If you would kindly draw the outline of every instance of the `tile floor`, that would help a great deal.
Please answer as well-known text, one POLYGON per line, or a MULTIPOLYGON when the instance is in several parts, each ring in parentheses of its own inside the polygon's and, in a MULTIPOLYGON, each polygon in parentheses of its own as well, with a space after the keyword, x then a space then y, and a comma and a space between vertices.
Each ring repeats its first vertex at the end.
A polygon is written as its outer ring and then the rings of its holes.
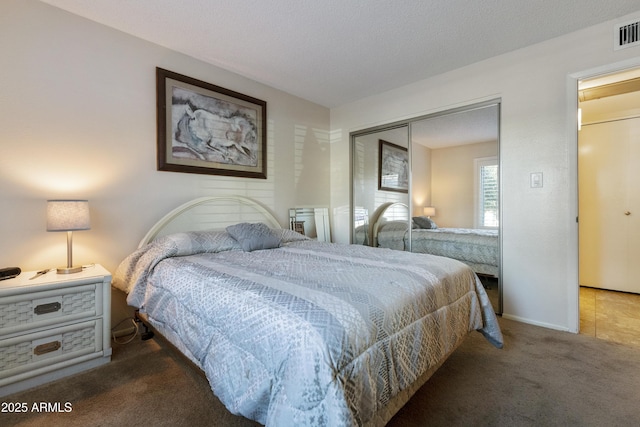
POLYGON ((601 339, 640 347, 640 295, 585 287, 580 287, 580 333, 596 337, 601 339))

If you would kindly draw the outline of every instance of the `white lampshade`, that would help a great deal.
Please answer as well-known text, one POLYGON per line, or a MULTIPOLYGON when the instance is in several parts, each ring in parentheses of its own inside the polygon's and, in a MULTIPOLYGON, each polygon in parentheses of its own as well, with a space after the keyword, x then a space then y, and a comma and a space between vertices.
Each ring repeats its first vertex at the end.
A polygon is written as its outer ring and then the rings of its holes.
POLYGON ((73 231, 84 230, 90 229, 90 218, 88 200, 47 200, 47 231, 67 231, 67 267, 58 267, 57 274, 67 274, 82 272, 82 266, 73 266, 72 257, 72 237, 73 231))
POLYGON ((90 229, 90 218, 88 200, 47 200, 47 231, 69 231, 86 230, 90 229))
POLYGON ((423 210, 423 215, 428 217, 435 216, 436 212, 435 207, 424 207, 423 210))

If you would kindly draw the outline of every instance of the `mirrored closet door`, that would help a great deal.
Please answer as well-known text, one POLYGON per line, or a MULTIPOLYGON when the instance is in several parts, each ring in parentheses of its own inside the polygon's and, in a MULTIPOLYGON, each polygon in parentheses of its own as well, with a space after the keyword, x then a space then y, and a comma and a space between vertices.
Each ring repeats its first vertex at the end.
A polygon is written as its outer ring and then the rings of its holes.
POLYGON ((352 134, 352 241, 358 244, 439 255, 457 259, 471 266, 481 279, 497 312, 501 313, 500 282, 500 260, 499 103, 495 101, 444 112, 357 132, 352 134))
MULTIPOLYGON (((409 151, 409 125, 403 125, 363 133, 352 139, 352 179, 353 189, 351 206, 353 210, 352 242, 372 246, 379 246, 375 240, 373 227, 379 214, 383 212, 382 208, 394 203, 409 205, 410 166, 409 151)), ((400 220, 407 224, 409 218, 405 215, 400 220)), ((404 250, 404 246, 394 248, 404 250)))

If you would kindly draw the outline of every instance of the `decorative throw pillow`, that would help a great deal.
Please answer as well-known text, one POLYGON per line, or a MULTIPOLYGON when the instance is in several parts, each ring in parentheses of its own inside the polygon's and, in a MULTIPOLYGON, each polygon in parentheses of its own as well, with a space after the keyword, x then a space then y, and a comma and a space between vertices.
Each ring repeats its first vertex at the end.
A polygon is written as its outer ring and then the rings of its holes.
POLYGON ((423 216, 418 216, 420 217, 413 217, 413 221, 419 228, 426 229, 437 229, 438 227, 434 221, 427 217, 423 216))
POLYGON ((281 240, 281 244, 299 241, 307 240, 311 240, 310 238, 304 235, 289 229, 281 229, 277 230, 271 230, 279 236, 281 240))
POLYGON ((404 231, 408 229, 407 221, 390 221, 383 223, 379 229, 380 231, 383 230, 388 232, 389 231, 404 231))
POLYGON ((256 250, 276 248, 280 246, 281 240, 280 234, 273 230, 263 223, 239 223, 226 228, 226 230, 233 238, 239 242, 245 252, 250 252, 256 250))

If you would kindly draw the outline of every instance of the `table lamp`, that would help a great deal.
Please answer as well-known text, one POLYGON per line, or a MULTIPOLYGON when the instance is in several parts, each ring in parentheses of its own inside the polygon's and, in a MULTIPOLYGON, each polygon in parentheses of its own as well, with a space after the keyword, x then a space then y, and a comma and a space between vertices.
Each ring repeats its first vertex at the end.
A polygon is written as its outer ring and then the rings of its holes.
POLYGON ((47 200, 47 231, 67 231, 67 266, 57 268, 57 274, 65 274, 76 273, 82 271, 82 266, 73 266, 72 257, 72 235, 73 231, 86 230, 90 229, 90 218, 88 200, 47 200))
POLYGON ((436 212, 435 207, 424 207, 423 210, 423 215, 429 218, 432 216, 435 216, 436 212))

